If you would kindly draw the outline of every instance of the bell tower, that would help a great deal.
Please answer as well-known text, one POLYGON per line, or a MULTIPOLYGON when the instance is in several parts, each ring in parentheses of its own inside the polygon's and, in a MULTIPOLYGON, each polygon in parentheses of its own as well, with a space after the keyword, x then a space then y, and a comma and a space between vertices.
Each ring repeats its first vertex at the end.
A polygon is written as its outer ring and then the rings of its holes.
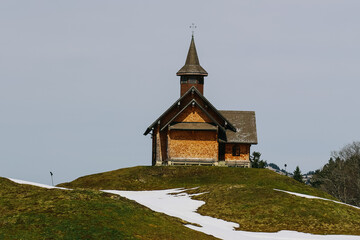
POLYGON ((195 86, 199 92, 203 95, 204 89, 203 90, 204 84, 204 77, 208 76, 208 74, 200 65, 196 49, 194 40, 194 36, 192 34, 192 37, 188 53, 185 64, 177 73, 178 74, 175 75, 180 76, 180 97, 184 95, 192 86, 195 86))

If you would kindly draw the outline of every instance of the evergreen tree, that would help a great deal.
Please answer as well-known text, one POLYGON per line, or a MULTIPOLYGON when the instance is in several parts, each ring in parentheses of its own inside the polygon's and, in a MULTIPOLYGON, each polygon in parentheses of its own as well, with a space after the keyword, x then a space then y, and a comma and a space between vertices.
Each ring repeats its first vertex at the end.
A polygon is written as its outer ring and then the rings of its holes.
POLYGON ((256 152, 254 151, 250 157, 251 165, 252 168, 265 168, 267 166, 267 162, 263 160, 260 160, 261 153, 260 152, 256 152))
POLYGON ((293 173, 293 178, 298 181, 301 182, 303 182, 302 177, 301 171, 300 170, 298 165, 293 173))

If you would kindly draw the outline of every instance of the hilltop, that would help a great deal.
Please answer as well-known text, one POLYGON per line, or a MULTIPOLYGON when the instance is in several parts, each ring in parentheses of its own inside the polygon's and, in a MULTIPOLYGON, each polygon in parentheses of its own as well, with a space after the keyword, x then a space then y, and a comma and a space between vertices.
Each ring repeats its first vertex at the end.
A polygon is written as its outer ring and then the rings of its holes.
POLYGON ((360 235, 360 210, 332 202, 315 199, 308 199, 273 190, 278 189, 337 200, 326 193, 305 185, 285 176, 280 175, 266 169, 230 168, 223 167, 185 166, 167 167, 140 167, 126 168, 82 177, 68 183, 59 184, 59 186, 70 188, 90 189, 95 190, 103 189, 132 190, 148 190, 178 188, 195 188, 187 191, 191 193, 206 193, 192 198, 207 202, 197 210, 201 214, 210 216, 241 224, 238 230, 271 232, 283 230, 290 230, 320 234, 345 234, 360 235))
POLYGON ((190 229, 184 226, 185 222, 167 215, 155 212, 133 201, 112 194, 91 190, 73 190, 47 189, 29 185, 19 184, 4 178, 0 178, 0 239, 180 239, 216 239, 211 236, 190 229))

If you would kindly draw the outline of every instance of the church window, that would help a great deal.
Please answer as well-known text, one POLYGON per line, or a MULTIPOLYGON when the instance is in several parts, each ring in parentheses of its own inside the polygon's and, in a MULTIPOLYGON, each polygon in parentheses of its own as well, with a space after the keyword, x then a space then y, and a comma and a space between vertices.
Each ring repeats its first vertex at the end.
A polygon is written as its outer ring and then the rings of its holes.
POLYGON ((181 83, 187 83, 187 80, 185 76, 181 76, 180 80, 181 78, 181 83))

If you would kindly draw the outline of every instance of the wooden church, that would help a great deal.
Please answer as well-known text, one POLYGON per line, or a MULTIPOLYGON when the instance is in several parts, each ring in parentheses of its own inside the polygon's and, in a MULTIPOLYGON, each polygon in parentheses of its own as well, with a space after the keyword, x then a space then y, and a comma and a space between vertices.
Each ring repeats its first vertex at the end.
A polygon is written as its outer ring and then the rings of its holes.
POLYGON ((151 133, 152 139, 152 165, 205 165, 228 166, 251 167, 250 160, 250 148, 252 144, 257 144, 257 136, 255 116, 255 111, 231 111, 217 110, 204 96, 204 78, 209 74, 200 66, 193 35, 185 64, 177 73, 180 78, 180 97, 157 119, 146 129, 144 135, 151 133))

